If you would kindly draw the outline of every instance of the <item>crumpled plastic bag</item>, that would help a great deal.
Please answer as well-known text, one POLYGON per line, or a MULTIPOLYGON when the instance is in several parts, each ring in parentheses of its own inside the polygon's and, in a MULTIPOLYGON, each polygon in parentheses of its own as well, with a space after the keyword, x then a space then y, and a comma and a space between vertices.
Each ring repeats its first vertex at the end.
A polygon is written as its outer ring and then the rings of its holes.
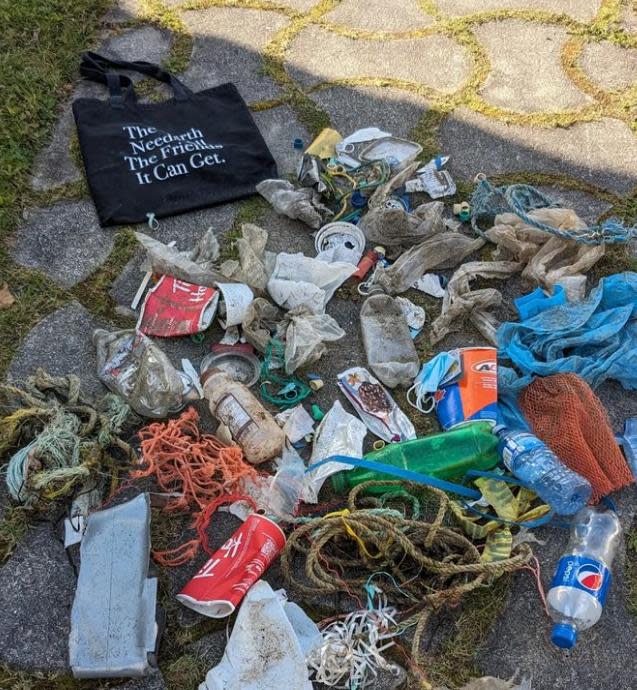
POLYGON ((317 259, 305 256, 301 253, 295 254, 281 253, 277 255, 274 268, 267 285, 268 291, 278 305, 288 310, 302 307, 315 314, 323 313, 327 304, 335 292, 357 269, 354 265, 343 262, 328 263, 317 259))
POLYGON ((183 407, 186 386, 181 374, 171 363, 163 351, 146 336, 133 330, 109 332, 103 329, 96 329, 93 334, 93 340, 97 350, 97 376, 110 390, 124 398, 135 412, 145 417, 163 418, 176 412, 183 407))
POLYGON ((407 291, 423 274, 435 268, 441 269, 450 268, 459 264, 465 257, 481 248, 485 242, 481 239, 473 239, 457 232, 442 232, 403 253, 388 269, 381 266, 377 268, 374 278, 374 283, 380 286, 387 294, 394 295, 407 291))
POLYGON ((419 371, 420 363, 408 325, 401 308, 391 296, 383 294, 369 296, 362 306, 360 316, 362 336, 369 366, 382 383, 391 388, 398 385, 409 386, 419 371))
POLYGON ((260 352, 264 353, 268 343, 272 337, 281 338, 285 331, 284 312, 264 298, 257 297, 249 306, 244 317, 242 324, 243 335, 247 341, 260 352))
POLYGON ((274 591, 265 580, 258 580, 248 591, 242 603, 221 661, 207 673, 205 680, 199 686, 199 690, 303 690, 312 690, 305 656, 322 644, 322 637, 317 626, 298 605, 287 601, 284 590, 274 591))
POLYGON ((419 205, 412 213, 399 208, 390 208, 384 207, 372 208, 361 219, 358 226, 364 233, 368 242, 381 245, 385 247, 402 246, 411 246, 422 242, 444 231, 445 227, 443 220, 444 202, 433 201, 419 205))
POLYGON ((333 318, 327 314, 313 314, 302 310, 295 313, 288 313, 289 321, 285 336, 285 365, 286 373, 291 374, 298 368, 320 359, 326 351, 326 342, 333 342, 346 336, 345 332, 333 318))
MULTIPOLYGON (((499 258, 507 258, 502 250, 527 265, 522 274, 523 278, 531 280, 548 289, 567 277, 583 276, 605 253, 604 245, 592 246, 570 240, 566 240, 529 225, 513 213, 504 213, 496 216, 494 226, 484 234, 499 247, 499 258)), ((540 208, 529 212, 529 217, 541 222, 563 230, 585 229, 586 225, 573 210, 562 208, 540 208)))
POLYGON ((257 184, 256 189, 272 206, 276 212, 287 217, 300 220, 314 229, 319 229, 333 214, 331 210, 322 204, 320 195, 315 189, 308 187, 297 189, 287 180, 269 179, 257 184))
MULTIPOLYGON (((367 431, 366 425, 358 418, 344 410, 341 403, 337 399, 324 417, 316 431, 309 466, 334 455, 342 455, 361 459, 363 455, 363 444, 367 431)), ((301 497, 305 503, 317 503, 320 490, 326 479, 330 476, 343 470, 350 470, 354 466, 343 463, 335 462, 330 462, 305 474, 303 491, 301 497)))
POLYGON ((162 275, 168 275, 193 284, 214 287, 216 282, 227 282, 227 278, 218 270, 215 264, 219 256, 219 246, 218 241, 211 227, 202 237, 194 249, 187 251, 180 251, 174 247, 169 246, 141 232, 135 232, 136 237, 146 252, 146 261, 143 268, 162 275))
POLYGON ((511 375, 506 383, 509 390, 519 390, 529 384, 534 377, 566 372, 576 373, 594 389, 607 379, 616 379, 628 390, 637 390, 637 273, 629 272, 605 277, 587 298, 577 303, 566 303, 545 311, 524 322, 502 324, 496 334, 500 358, 510 359, 523 375, 516 380, 511 375))
POLYGON ((496 334, 498 323, 494 315, 488 311, 502 304, 502 294, 494 288, 485 288, 472 291, 469 283, 479 276, 488 279, 505 279, 524 268, 522 263, 506 261, 498 262, 471 262, 460 267, 449 280, 443 300, 441 315, 432 323, 431 342, 436 343, 454 330, 459 330, 460 325, 452 323, 463 315, 467 315, 479 331, 490 342, 496 345, 496 334))
POLYGON ((239 254, 239 261, 233 260, 226 260, 219 268, 225 279, 246 284, 250 287, 262 292, 266 290, 267 283, 270 271, 267 264, 273 263, 265 250, 268 237, 268 231, 254 224, 246 223, 241 226, 242 236, 234 241, 239 254))

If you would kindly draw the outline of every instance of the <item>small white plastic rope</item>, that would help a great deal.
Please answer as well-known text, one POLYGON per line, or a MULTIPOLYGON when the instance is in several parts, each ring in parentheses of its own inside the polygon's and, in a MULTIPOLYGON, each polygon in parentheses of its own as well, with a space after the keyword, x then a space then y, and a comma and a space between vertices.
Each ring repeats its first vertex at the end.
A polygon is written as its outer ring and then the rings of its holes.
POLYGON ((327 686, 347 690, 358 690, 369 685, 378 674, 380 668, 396 674, 400 672, 398 667, 384 659, 381 653, 396 644, 390 639, 401 633, 394 618, 397 614, 396 609, 388 606, 386 598, 380 594, 379 599, 380 608, 358 610, 348 615, 345 620, 332 622, 322 631, 323 641, 322 645, 310 653, 307 660, 308 666, 315 673, 314 680, 327 686))

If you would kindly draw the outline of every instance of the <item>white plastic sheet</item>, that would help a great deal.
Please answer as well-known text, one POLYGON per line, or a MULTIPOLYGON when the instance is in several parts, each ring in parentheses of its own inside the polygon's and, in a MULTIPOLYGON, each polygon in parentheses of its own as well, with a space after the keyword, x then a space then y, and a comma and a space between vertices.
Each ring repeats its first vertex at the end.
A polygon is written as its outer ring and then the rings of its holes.
POLYGON ((325 307, 335 292, 356 270, 356 266, 343 262, 329 263, 305 256, 301 253, 296 254, 280 253, 276 258, 274 269, 267 286, 269 293, 278 305, 288 310, 302 307, 315 314, 320 314, 325 311, 325 307))
MULTIPOLYGON (((343 455, 352 457, 361 458, 363 453, 363 444, 367 431, 365 424, 355 416, 345 411, 339 401, 335 401, 333 405, 322 420, 316 432, 309 466, 333 455, 343 455)), ((351 465, 331 461, 311 472, 305 474, 304 487, 302 495, 302 500, 307 503, 317 503, 320 490, 323 484, 328 477, 340 471, 352 469, 351 465)))
POLYGON ((321 644, 322 638, 318 628, 296 603, 287 602, 284 590, 273 591, 267 582, 259 580, 247 593, 241 605, 236 621, 221 662, 209 671, 204 682, 199 685, 199 690, 313 690, 304 657, 321 644))

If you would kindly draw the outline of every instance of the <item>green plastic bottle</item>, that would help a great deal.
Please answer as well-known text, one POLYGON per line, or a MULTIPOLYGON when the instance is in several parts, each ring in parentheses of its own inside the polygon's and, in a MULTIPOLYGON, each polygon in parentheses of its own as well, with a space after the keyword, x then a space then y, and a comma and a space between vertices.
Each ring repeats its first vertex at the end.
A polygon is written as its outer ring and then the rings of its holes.
MULTIPOLYGON (((448 431, 408 441, 386 445, 383 449, 364 455, 365 459, 433 476, 442 479, 461 479, 468 470, 490 470, 500 461, 497 449, 498 438, 492 433, 492 425, 486 422, 474 422, 448 431)), ((390 475, 363 468, 354 468, 334 474, 331 479, 334 490, 342 495, 355 486, 366 481, 388 479, 398 479, 390 475)), ((367 494, 380 494, 386 492, 386 487, 376 486, 367 490, 367 494)))

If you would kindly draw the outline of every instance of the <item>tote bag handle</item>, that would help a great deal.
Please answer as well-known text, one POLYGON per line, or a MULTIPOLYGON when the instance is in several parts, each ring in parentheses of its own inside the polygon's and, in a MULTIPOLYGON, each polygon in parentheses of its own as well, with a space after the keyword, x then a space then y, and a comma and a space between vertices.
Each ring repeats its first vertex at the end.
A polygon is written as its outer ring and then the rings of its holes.
POLYGON ((187 100, 193 93, 173 75, 157 65, 143 61, 130 62, 110 59, 93 52, 87 52, 82 55, 80 67, 80 74, 85 78, 108 86, 110 94, 110 102, 115 105, 122 105, 126 96, 136 97, 132 81, 128 76, 119 74, 114 70, 134 71, 148 76, 169 85, 173 90, 176 100, 181 101, 187 100))

